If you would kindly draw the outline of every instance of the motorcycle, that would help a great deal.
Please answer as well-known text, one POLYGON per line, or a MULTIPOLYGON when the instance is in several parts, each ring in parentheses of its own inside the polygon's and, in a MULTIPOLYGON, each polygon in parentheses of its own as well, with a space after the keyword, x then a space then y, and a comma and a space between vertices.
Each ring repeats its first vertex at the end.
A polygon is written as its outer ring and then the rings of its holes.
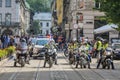
POLYGON ((70 50, 69 53, 69 64, 74 64, 75 66, 76 59, 77 49, 73 49, 75 50, 70 50))
POLYGON ((104 70, 107 66, 107 69, 110 69, 110 65, 113 64, 112 57, 112 51, 110 50, 106 50, 104 53, 102 60, 101 64, 102 62, 102 67, 104 70))
POLYGON ((65 58, 66 57, 68 57, 69 53, 69 51, 67 47, 64 51, 65 58))
POLYGON ((14 66, 15 68, 17 63, 21 65, 21 67, 24 67, 26 63, 29 63, 29 57, 28 59, 27 49, 21 49, 17 51, 16 58, 14 60, 14 66))
POLYGON ((86 68, 87 64, 89 69, 90 67, 90 60, 88 60, 88 55, 83 51, 82 50, 80 54, 77 54, 76 58, 77 64, 76 62, 76 67, 77 69, 79 64, 82 69, 83 67, 86 68))
POLYGON ((45 64, 48 63, 49 64, 49 68, 50 68, 54 65, 53 64, 56 60, 55 59, 56 55, 53 49, 49 48, 49 50, 48 48, 46 53, 45 51, 45 61, 44 66, 45 68, 45 64))

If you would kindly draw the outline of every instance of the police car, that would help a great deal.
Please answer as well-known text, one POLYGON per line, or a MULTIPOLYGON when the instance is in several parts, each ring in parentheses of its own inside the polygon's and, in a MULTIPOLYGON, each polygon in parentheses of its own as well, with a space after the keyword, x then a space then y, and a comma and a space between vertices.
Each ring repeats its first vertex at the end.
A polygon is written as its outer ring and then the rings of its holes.
POLYGON ((33 48, 33 58, 42 57, 44 57, 45 51, 44 46, 50 42, 50 41, 54 39, 52 38, 51 38, 44 36, 46 37, 40 37, 36 38, 36 41, 33 48))

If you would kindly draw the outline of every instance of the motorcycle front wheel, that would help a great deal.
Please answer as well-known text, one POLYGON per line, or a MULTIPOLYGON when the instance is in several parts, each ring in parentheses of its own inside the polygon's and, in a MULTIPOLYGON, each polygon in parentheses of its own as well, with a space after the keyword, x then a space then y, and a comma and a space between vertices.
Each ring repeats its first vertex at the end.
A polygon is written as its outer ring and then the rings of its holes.
POLYGON ((21 60, 21 67, 24 67, 25 66, 25 62, 22 58, 21 60))

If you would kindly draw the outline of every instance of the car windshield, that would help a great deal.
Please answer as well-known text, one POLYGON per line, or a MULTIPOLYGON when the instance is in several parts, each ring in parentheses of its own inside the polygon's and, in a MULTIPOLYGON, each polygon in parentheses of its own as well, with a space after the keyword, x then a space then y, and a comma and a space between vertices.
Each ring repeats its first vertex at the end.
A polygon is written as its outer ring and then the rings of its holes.
POLYGON ((113 48, 117 49, 120 48, 120 44, 115 44, 113 48))
POLYGON ((36 39, 32 39, 31 42, 32 43, 34 43, 35 45, 36 39))
POLYGON ((42 45, 43 46, 48 43, 48 40, 37 40, 36 45, 42 45))

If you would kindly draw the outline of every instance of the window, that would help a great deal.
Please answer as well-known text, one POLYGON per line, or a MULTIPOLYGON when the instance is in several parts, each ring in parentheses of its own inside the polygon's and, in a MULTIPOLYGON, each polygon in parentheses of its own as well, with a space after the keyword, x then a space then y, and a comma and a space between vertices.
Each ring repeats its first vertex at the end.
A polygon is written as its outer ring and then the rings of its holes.
POLYGON ((99 9, 100 7, 100 2, 98 1, 96 1, 94 5, 95 5, 95 8, 99 9))
POLYGON ((0 12, 0 26, 2 23, 2 14, 0 12))
POLYGON ((11 23, 11 14, 9 13, 8 12, 5 16, 5 21, 6 25, 10 25, 11 23))
POLYGON ((47 21, 46 26, 49 27, 49 23, 47 21))
POLYGON ((46 30, 46 34, 49 34, 49 30, 46 30))
POLYGON ((6 0, 6 7, 11 7, 11 0, 6 0))
POLYGON ((40 25, 42 28, 43 25, 41 21, 40 25))
POLYGON ((40 34, 42 34, 42 30, 40 30, 40 34))
POLYGON ((2 7, 2 0, 0 0, 0 7, 2 7))

